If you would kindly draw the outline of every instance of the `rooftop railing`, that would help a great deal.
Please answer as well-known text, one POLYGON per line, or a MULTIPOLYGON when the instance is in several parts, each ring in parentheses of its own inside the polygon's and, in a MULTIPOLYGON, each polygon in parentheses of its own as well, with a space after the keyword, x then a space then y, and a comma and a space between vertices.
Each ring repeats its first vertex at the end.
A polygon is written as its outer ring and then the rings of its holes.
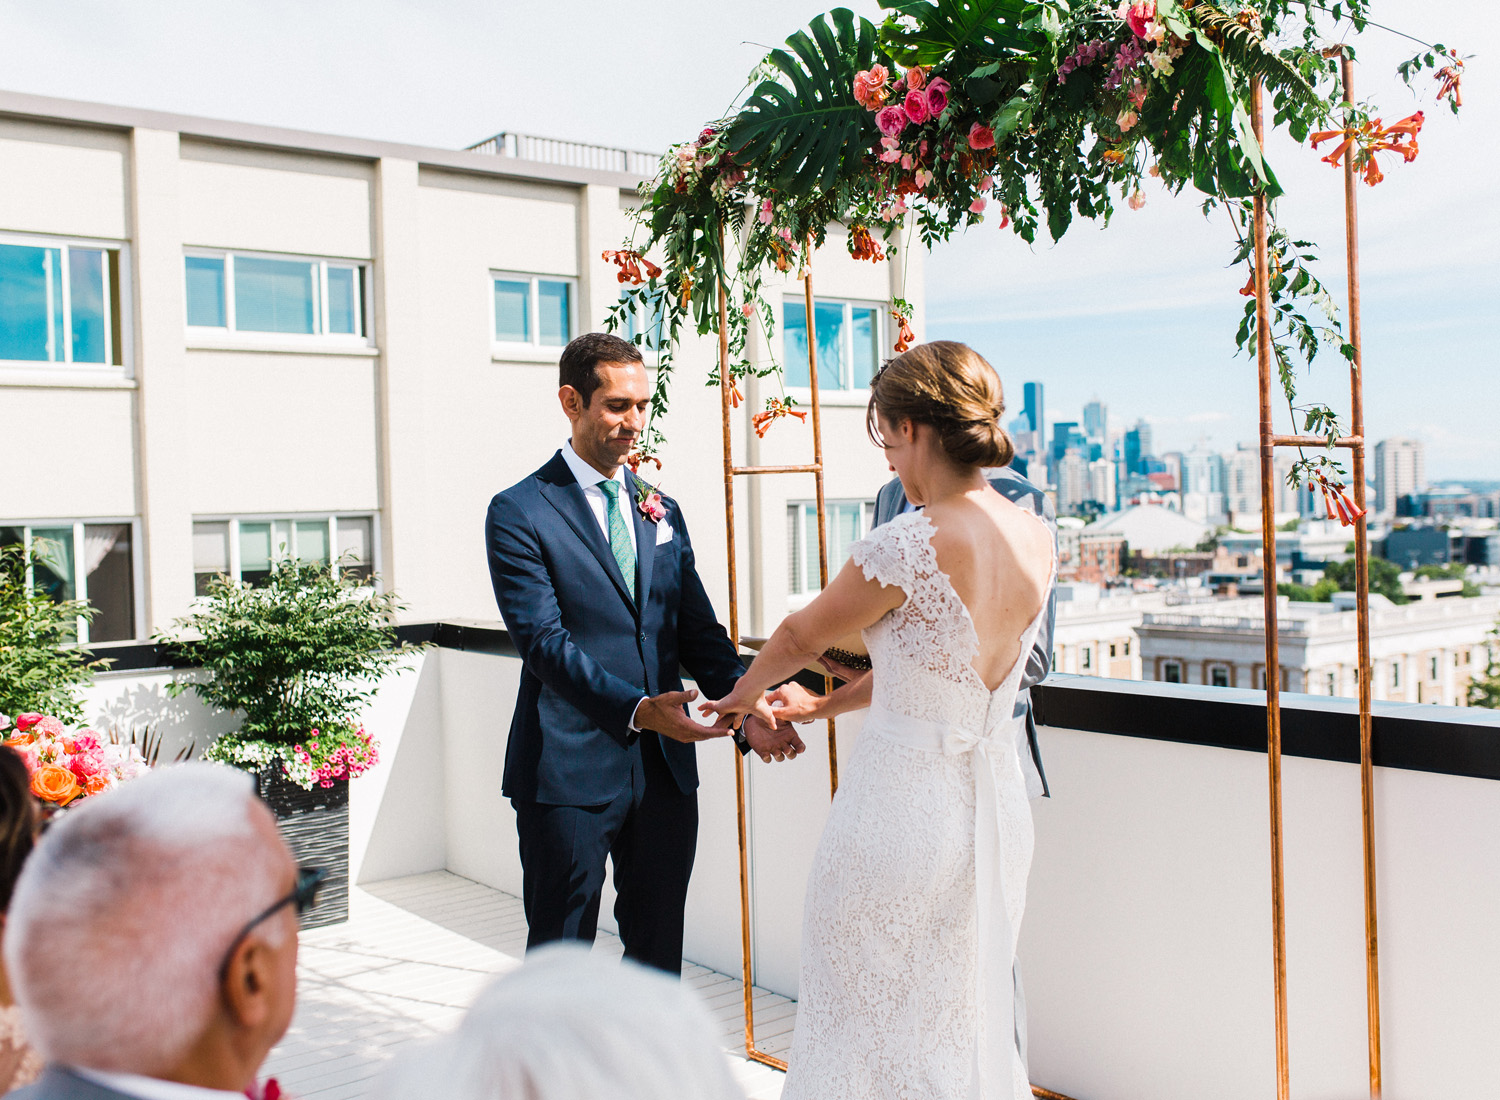
POLYGON ((656 153, 554 139, 508 131, 503 131, 490 138, 468 147, 469 151, 554 165, 622 173, 643 177, 655 176, 662 156, 656 153))

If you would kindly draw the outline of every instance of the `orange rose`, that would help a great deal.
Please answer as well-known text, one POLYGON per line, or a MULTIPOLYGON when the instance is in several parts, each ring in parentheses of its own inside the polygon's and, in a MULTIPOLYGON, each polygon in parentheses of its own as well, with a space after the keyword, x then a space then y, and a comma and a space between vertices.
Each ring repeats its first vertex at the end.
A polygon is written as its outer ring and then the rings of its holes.
POLYGON ((35 739, 35 735, 28 733, 19 733, 14 736, 4 739, 0 744, 11 747, 17 747, 31 744, 35 739))
POLYGON ((31 793, 40 800, 61 806, 67 804, 83 793, 75 775, 69 770, 60 766, 50 764, 41 766, 33 774, 31 780, 31 793))

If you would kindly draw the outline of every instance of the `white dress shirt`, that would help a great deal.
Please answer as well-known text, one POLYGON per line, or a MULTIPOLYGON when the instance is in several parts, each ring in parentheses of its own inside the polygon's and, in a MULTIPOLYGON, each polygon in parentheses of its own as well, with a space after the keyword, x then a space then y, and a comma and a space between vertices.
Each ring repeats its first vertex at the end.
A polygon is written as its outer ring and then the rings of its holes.
MULTIPOLYGON (((610 535, 603 484, 611 480, 577 455, 568 439, 560 452, 581 488, 608 544, 610 535)), ((623 467, 616 470, 614 480, 619 484, 618 499, 621 512, 633 548, 639 558, 633 513, 634 504, 623 467)), ((631 732, 641 732, 635 720, 641 704, 648 698, 643 695, 632 714, 629 724, 631 732)))
MULTIPOLYGON (((603 484, 611 480, 578 456, 568 440, 562 449, 563 458, 583 491, 608 544, 610 540, 610 535, 603 484)), ((638 555, 633 510, 635 504, 625 477, 624 466, 617 470, 613 480, 620 486, 618 493, 619 505, 632 546, 638 555)))
POLYGON ((127 1073, 109 1072, 79 1067, 68 1067, 78 1076, 101 1086, 141 1100, 246 1100, 243 1093, 203 1087, 127 1073))

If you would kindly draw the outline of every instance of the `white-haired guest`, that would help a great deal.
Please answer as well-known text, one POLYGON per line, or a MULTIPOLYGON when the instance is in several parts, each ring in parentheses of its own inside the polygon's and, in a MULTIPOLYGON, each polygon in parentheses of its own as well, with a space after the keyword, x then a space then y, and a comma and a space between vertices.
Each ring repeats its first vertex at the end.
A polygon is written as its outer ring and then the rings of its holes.
POLYGON ((720 1100, 743 1100, 704 1005, 677 979, 627 961, 617 962, 593 956, 586 947, 560 943, 528 953, 523 967, 494 981, 481 993, 455 1032, 401 1055, 376 1086, 376 1100, 720 1100))
POLYGON ((195 764, 162 769, 92 799, 61 817, 41 838, 17 881, 4 930, 4 959, 32 1040, 50 1067, 34 1085, 11 1095, 18 1100, 240 1100, 268 1051, 287 1028, 294 1008, 298 910, 309 901, 319 876, 298 872, 266 807, 255 797, 250 776, 232 769, 195 764))

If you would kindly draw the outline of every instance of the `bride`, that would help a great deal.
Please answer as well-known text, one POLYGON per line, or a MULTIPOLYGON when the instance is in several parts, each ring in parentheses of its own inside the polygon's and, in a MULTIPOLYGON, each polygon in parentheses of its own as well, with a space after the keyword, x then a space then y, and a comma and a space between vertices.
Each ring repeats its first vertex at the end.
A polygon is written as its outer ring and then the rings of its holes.
POLYGON ((851 560, 817 599, 784 621, 730 695, 702 707, 721 716, 747 714, 775 686, 851 631, 862 630, 873 666, 873 700, 832 807, 810 874, 804 917, 798 1015, 782 1100, 1029 1100, 1032 1094, 1016 1044, 1013 963, 1033 845, 1033 828, 1012 719, 1014 698, 1056 576, 1052 538, 1044 522, 990 489, 981 470, 1009 462, 1013 449, 999 422, 1004 408, 1000 381, 986 360, 963 344, 941 341, 918 346, 889 362, 873 379, 868 429, 918 511, 900 516, 853 545, 851 560))

